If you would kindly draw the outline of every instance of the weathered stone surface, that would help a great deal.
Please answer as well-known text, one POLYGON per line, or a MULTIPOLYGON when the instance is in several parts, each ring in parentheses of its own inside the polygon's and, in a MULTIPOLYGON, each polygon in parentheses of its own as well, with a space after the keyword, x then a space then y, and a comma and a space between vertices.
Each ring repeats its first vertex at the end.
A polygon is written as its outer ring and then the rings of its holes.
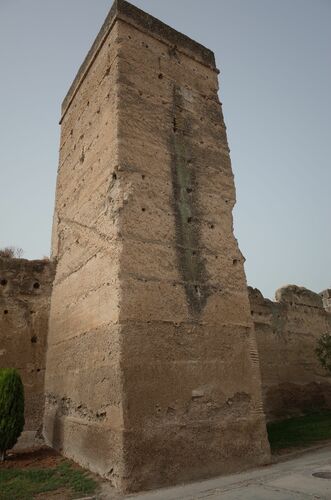
POLYGON ((123 1, 116 1, 63 103, 60 153, 52 249, 58 264, 52 297, 47 355, 45 433, 47 441, 73 459, 110 479, 120 490, 138 490, 239 469, 268 460, 269 450, 262 407, 258 357, 241 254, 233 234, 232 211, 235 201, 235 189, 221 107, 217 96, 218 82, 213 53, 123 1))
POLYGON ((83 465, 108 477, 112 468, 114 473, 113 482, 117 484, 117 476, 122 477, 123 460, 122 431, 122 401, 123 395, 120 362, 121 344, 118 323, 120 297, 119 262, 122 246, 119 231, 119 214, 126 202, 126 193, 119 186, 117 180, 118 159, 117 126, 118 64, 116 60, 118 49, 118 27, 115 25, 82 83, 62 122, 60 155, 52 243, 52 256, 58 260, 58 264, 51 304, 47 359, 45 420, 44 425, 46 441, 83 465))
POLYGON ((321 298, 322 296, 323 305, 328 312, 331 312, 331 289, 327 289, 320 293, 321 298))
POLYGON ((264 408, 268 420, 272 420, 299 414, 314 409, 331 408, 331 377, 320 365, 315 352, 317 341, 321 335, 331 331, 331 315, 324 310, 321 296, 305 288, 292 285, 279 289, 276 293, 276 303, 264 298, 259 290, 249 288, 251 310, 254 322, 261 368, 262 385, 264 408))
POLYGON ((54 276, 54 265, 48 261, 42 260, 28 261, 24 259, 6 258, 0 258, 0 368, 17 368, 23 380, 25 395, 25 443, 29 446, 33 445, 36 436, 41 436, 42 423, 44 406, 44 385, 45 361, 51 288, 54 276))

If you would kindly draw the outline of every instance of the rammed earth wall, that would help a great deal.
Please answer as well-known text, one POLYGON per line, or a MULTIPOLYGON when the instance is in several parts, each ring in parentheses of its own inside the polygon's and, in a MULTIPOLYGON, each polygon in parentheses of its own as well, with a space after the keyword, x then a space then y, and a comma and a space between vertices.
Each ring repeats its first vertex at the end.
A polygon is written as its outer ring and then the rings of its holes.
POLYGON ((0 258, 0 368, 17 368, 23 379, 25 394, 25 442, 32 444, 36 435, 41 435, 44 405, 44 389, 45 359, 47 340, 51 287, 54 276, 54 266, 48 261, 40 260, 30 261, 23 259, 0 258))
POLYGON ((212 52, 124 1, 116 1, 64 101, 62 111, 60 157, 53 231, 52 253, 58 260, 51 305, 46 376, 45 434, 48 442, 76 461, 110 479, 118 489, 133 491, 215 475, 266 462, 270 456, 262 404, 258 357, 241 254, 233 234, 232 211, 235 201, 235 191, 225 127, 218 95, 217 70, 212 52))
POLYGON ((324 408, 331 408, 331 376, 321 367, 315 352, 318 340, 323 333, 331 333, 331 314, 324 309, 321 296, 304 288, 292 285, 279 289, 276 293, 276 303, 264 298, 259 290, 249 288, 251 311, 254 322, 260 360, 264 409, 268 420, 273 420, 324 408))

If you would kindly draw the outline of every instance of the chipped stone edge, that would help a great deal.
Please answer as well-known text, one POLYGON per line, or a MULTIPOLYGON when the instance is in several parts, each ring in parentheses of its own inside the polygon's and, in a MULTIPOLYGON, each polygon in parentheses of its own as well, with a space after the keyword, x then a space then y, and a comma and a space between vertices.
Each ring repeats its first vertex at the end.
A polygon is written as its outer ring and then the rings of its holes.
POLYGON ((115 0, 93 44, 78 71, 62 103, 60 124, 61 124, 74 98, 115 23, 118 20, 128 23, 140 31, 147 33, 156 39, 166 44, 189 57, 206 66, 218 73, 215 62, 214 53, 209 49, 148 14, 124 0, 115 0))

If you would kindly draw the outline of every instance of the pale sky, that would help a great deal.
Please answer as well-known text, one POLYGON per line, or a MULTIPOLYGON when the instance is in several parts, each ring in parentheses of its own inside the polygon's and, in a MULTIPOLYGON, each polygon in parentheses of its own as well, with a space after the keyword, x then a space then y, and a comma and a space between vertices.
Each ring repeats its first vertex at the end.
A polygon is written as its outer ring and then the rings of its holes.
MULTIPOLYGON (((249 284, 258 288, 268 297, 273 298, 276 288, 291 283, 305 286, 317 292, 331 286, 330 258, 331 172, 330 158, 331 136, 331 0, 132 0, 134 4, 213 50, 220 70, 220 94, 226 123, 237 192, 237 204, 234 211, 235 232, 246 261, 245 268, 249 284)), ((0 59, 1 63, 0 96, 1 193, 0 200, 0 247, 11 245, 22 247, 26 258, 38 258, 49 254, 59 143, 59 119, 61 102, 111 6, 111 0, 0 0, 0 59)))

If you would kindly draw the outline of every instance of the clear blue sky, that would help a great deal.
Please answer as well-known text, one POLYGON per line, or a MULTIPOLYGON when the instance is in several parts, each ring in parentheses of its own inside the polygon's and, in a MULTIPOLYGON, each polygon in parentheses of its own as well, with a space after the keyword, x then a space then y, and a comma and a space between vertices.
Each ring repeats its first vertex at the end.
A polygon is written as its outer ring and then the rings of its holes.
MULTIPOLYGON (((285 284, 294 283, 319 291, 331 285, 330 257, 331 241, 330 221, 331 209, 330 189, 331 185, 330 151, 331 147, 331 0, 132 0, 134 4, 214 50, 220 73, 220 97, 223 105, 237 190, 237 203, 234 213, 235 232, 245 258, 248 283, 261 289, 266 296, 273 297, 275 289, 285 284)), ((26 258, 37 258, 49 254, 51 228, 58 154, 60 104, 69 86, 111 6, 109 0, 0 0, 0 58, 1 62, 0 97, 1 110, 0 131, 1 156, 0 247, 11 245, 22 247, 26 258)))

